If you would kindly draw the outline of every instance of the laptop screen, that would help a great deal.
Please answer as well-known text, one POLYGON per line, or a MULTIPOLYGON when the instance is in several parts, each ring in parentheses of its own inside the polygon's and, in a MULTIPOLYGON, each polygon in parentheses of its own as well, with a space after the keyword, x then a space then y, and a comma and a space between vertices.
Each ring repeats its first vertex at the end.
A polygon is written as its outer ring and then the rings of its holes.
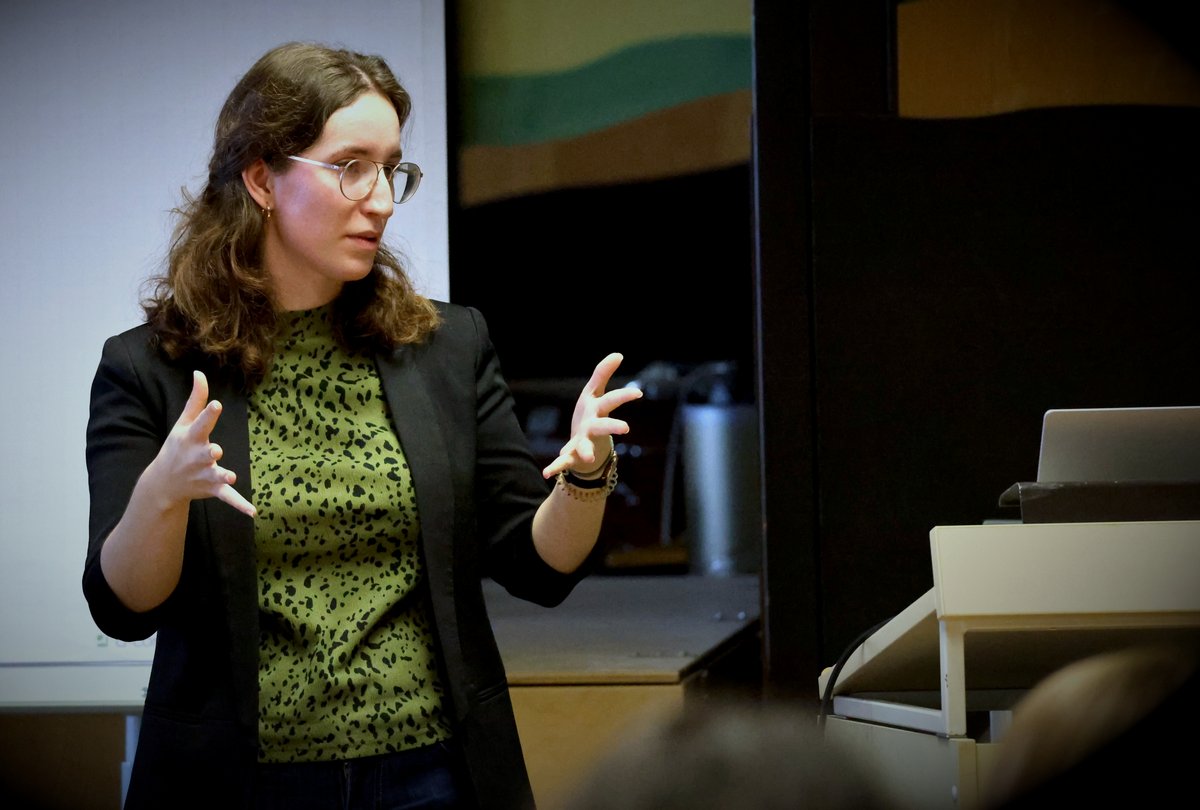
POLYGON ((1082 409, 1052 409, 1044 413, 1037 480, 1042 482, 1119 481, 1200 481, 1200 406, 1082 409))

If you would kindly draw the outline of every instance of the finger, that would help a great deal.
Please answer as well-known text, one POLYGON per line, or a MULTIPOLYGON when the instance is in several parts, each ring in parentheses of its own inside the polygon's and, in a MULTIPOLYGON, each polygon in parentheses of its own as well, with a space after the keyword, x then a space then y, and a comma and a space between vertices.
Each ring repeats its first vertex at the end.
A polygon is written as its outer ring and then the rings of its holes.
POLYGON ((212 400, 188 427, 188 436, 195 441, 206 441, 224 408, 219 401, 212 400))
POLYGON ((587 423, 586 435, 592 442, 603 436, 625 435, 631 429, 626 421, 613 417, 595 417, 587 423))
POLYGON ((594 441, 586 435, 577 442, 575 455, 578 461, 584 462, 587 466, 594 463, 596 459, 596 449, 594 441))
POLYGON ((225 484, 219 490, 216 497, 220 500, 252 518, 257 516, 255 507, 229 484, 225 484))
POLYGON ((200 414, 208 402, 208 386, 206 377, 201 371, 195 370, 193 374, 193 387, 180 418, 180 422, 193 422, 200 414))
POLYGON ((572 454, 564 454, 559 456, 547 466, 542 471, 544 479, 548 479, 569 468, 573 460, 572 454))
POLYGON ((638 388, 625 387, 608 392, 599 397, 597 404, 597 410, 607 414, 611 412, 621 405, 639 399, 643 396, 643 392, 638 388))
POLYGON ((610 353, 597 364, 586 386, 586 390, 598 394, 603 393, 609 381, 623 360, 623 356, 619 353, 610 353))
POLYGON ((211 443, 209 447, 209 453, 214 462, 219 461, 223 455, 223 450, 219 444, 211 443))
POLYGON ((605 433, 612 435, 625 435, 630 431, 630 427, 627 421, 610 417, 604 417, 598 421, 598 427, 605 433))

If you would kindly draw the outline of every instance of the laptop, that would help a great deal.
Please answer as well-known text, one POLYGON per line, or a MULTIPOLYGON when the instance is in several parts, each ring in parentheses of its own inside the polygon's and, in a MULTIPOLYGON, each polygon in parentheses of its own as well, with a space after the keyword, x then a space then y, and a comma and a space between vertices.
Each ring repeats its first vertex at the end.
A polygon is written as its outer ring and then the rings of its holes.
POLYGON ((1130 481, 1165 482, 1200 482, 1200 406, 1078 409, 1051 409, 1044 413, 1037 477, 1037 482, 1130 481))

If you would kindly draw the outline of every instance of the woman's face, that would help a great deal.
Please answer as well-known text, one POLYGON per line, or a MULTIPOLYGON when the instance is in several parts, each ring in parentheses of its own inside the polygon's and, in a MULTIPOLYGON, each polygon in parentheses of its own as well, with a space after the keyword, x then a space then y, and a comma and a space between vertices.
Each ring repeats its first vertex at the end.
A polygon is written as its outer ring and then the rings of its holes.
MULTIPOLYGON (((290 160, 280 173, 271 172, 273 210, 265 228, 264 264, 274 284, 278 307, 287 310, 308 309, 331 302, 346 282, 362 279, 370 273, 383 233, 394 207, 389 185, 381 175, 371 193, 360 201, 351 201, 340 192, 338 171, 290 160)), ((399 119, 394 108, 386 98, 370 91, 336 112, 327 121, 319 139, 299 156, 329 164, 365 157, 383 164, 393 164, 401 159, 399 119)))

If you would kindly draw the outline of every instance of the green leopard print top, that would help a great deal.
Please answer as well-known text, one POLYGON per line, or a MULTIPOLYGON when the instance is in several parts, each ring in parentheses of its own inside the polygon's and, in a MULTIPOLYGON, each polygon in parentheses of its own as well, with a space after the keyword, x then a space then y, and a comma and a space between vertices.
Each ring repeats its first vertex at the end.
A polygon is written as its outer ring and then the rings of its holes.
POLYGON ((418 518, 411 477, 387 409, 376 368, 370 356, 346 353, 333 339, 329 307, 283 314, 272 371, 249 397, 251 477, 258 516, 255 525, 261 631, 259 667, 259 760, 265 762, 330 761, 386 753, 425 745, 450 736, 423 587, 418 518))

